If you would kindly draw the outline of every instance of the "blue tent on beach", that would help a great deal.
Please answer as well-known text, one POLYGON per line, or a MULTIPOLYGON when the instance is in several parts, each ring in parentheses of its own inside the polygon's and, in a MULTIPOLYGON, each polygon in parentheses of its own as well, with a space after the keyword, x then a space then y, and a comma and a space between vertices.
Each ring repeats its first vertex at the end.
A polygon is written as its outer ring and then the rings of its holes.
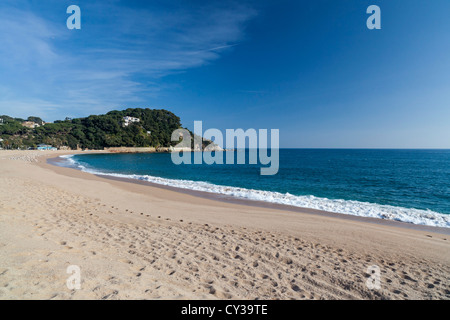
POLYGON ((37 150, 57 150, 57 148, 53 147, 50 145, 43 144, 39 144, 37 147, 37 150))

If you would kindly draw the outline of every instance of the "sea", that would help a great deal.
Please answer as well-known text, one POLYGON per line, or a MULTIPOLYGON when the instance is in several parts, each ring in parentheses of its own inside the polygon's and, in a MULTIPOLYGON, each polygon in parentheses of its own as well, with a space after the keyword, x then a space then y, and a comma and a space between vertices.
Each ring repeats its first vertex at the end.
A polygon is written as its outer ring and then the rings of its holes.
MULTIPOLYGON (((79 169, 93 174, 141 180, 161 185, 206 192, 239 198, 320 210, 363 217, 369 217, 406 222, 414 224, 450 228, 450 150, 316 149, 279 149, 279 169, 276 175, 260 175, 260 169, 267 166, 260 163, 248 164, 248 150, 218 152, 215 156, 223 156, 225 161, 225 152, 232 152, 236 160, 238 152, 246 152, 246 164, 174 164, 169 153, 97 154, 84 154, 63 156, 63 165, 79 169)), ((195 153, 189 153, 193 159, 195 153)))

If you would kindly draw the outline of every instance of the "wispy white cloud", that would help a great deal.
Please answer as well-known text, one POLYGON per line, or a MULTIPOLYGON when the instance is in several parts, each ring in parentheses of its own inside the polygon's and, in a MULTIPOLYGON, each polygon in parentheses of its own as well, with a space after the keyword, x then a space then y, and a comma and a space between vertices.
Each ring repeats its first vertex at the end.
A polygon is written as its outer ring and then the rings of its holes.
POLYGON ((55 60, 58 56, 52 47, 51 40, 61 34, 55 26, 29 11, 23 11, 16 9, 0 10, 0 53, 2 60, 2 65, 6 64, 15 68, 22 67, 30 67, 34 65, 46 65, 55 60))
POLYGON ((159 79, 170 74, 205 65, 219 58, 222 53, 233 48, 245 38, 245 24, 257 13, 251 8, 238 3, 226 5, 211 2, 208 6, 173 8, 168 12, 163 8, 131 8, 114 1, 106 3, 82 4, 82 29, 78 31, 65 29, 65 24, 49 19, 38 8, 31 5, 21 8, 0 3, 0 94, 0 113, 18 114, 24 116, 31 113, 50 119, 60 118, 67 115, 103 112, 126 103, 144 103, 159 93, 163 87, 159 79))

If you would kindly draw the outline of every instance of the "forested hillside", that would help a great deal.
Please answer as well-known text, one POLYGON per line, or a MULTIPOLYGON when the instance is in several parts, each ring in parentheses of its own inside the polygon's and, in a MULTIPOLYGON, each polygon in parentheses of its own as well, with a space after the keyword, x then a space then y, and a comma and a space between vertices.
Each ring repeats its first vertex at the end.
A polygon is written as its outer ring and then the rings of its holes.
POLYGON ((23 148, 34 147, 42 143, 52 145, 59 148, 63 147, 89 149, 102 149, 106 147, 167 147, 175 144, 170 141, 172 132, 181 127, 180 118, 168 110, 160 110, 135 108, 121 111, 111 111, 104 115, 94 115, 84 118, 68 119, 44 124, 41 118, 31 116, 27 119, 14 118, 7 116, 0 116, 0 146, 4 148, 23 148), (126 127, 123 120, 127 116, 138 118, 141 121, 131 123, 126 127), (36 123, 40 127, 32 128, 24 126, 25 121, 36 123))

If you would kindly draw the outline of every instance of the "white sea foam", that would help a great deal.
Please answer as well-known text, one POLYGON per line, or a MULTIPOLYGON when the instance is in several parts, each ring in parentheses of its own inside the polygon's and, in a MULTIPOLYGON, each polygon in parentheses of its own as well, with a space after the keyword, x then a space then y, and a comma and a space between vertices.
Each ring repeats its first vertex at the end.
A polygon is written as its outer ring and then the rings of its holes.
POLYGON ((75 155, 61 155, 58 157, 65 159, 71 163, 74 164, 76 163, 74 159, 73 161, 73 156, 75 155))
POLYGON ((443 214, 429 210, 425 210, 401 207, 349 200, 331 199, 316 197, 311 195, 307 196, 298 196, 287 193, 283 193, 218 185, 200 181, 169 179, 147 175, 122 174, 102 172, 97 170, 91 169, 76 163, 71 156, 64 156, 71 164, 76 166, 83 171, 98 175, 102 175, 146 181, 157 184, 191 190, 213 193, 239 198, 257 201, 263 201, 273 203, 320 210, 330 212, 345 214, 363 217, 368 217, 399 221, 420 225, 432 226, 450 228, 450 215, 443 214))

